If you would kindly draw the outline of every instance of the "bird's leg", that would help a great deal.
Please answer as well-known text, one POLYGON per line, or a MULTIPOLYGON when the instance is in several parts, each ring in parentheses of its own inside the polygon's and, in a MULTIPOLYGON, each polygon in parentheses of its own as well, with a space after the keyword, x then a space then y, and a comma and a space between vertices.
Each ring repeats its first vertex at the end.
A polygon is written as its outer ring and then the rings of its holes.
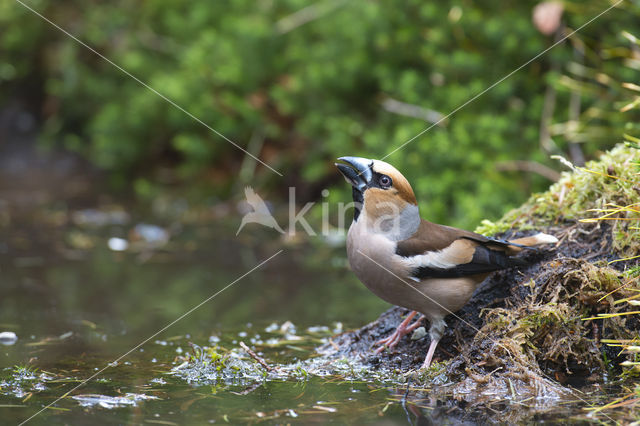
POLYGON ((416 311, 412 311, 399 325, 393 333, 389 336, 376 342, 375 345, 382 345, 376 349, 374 353, 379 353, 385 350, 385 348, 394 348, 398 344, 402 337, 414 331, 421 323, 425 316, 422 316, 413 324, 409 326, 409 324, 414 317, 417 313, 416 311))
POLYGON ((420 368, 425 369, 429 367, 432 361, 435 350, 438 344, 444 333, 446 326, 444 319, 440 317, 430 319, 431 325, 429 332, 431 342, 424 362, 420 368))
POLYGON ((439 338, 437 339, 432 339, 429 347, 427 355, 424 362, 421 367, 421 369, 425 369, 429 367, 432 361, 433 356, 438 343, 440 339, 439 338))

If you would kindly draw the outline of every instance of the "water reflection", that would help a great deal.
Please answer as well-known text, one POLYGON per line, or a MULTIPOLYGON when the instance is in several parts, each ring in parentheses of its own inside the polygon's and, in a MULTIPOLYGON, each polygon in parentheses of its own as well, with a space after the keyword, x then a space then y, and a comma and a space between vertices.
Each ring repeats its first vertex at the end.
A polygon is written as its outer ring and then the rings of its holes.
MULTIPOLYGON (((0 233, 10 248, 0 256, 2 279, 0 303, 0 331, 17 334, 16 344, 1 348, 0 401, 3 419, 21 422, 97 371, 246 272, 282 245, 277 240, 265 246, 251 239, 234 238, 232 226, 208 224, 182 228, 165 244, 152 250, 112 251, 106 242, 116 234, 129 238, 116 224, 88 228, 74 224, 53 227, 27 218, 12 229, 4 228, 0 233)), ((203 345, 217 339, 219 344, 236 346, 239 338, 259 338, 273 322, 279 326, 290 320, 302 329, 317 325, 316 332, 332 331, 336 322, 355 327, 373 319, 387 306, 365 291, 340 264, 342 250, 298 245, 246 277, 99 376, 37 417, 39 422, 134 421, 154 420, 181 423, 189 421, 248 421, 305 417, 310 421, 324 422, 329 419, 378 418, 378 410, 388 402, 386 393, 372 393, 368 384, 332 383, 317 379, 298 382, 264 383, 254 388, 203 386, 190 386, 182 379, 167 375, 180 361, 190 342, 203 345)), ((273 352, 274 359, 293 359, 309 356, 311 350, 280 348, 273 352)))

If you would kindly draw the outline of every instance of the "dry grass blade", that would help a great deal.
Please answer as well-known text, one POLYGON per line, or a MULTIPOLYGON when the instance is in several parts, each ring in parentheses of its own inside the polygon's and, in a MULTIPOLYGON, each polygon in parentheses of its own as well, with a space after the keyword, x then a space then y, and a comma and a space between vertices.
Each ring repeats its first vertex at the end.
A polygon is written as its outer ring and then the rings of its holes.
POLYGON ((630 312, 626 312, 610 313, 597 314, 597 316, 595 317, 582 318, 583 321, 600 319, 611 318, 629 315, 635 315, 640 314, 640 311, 634 311, 630 312))

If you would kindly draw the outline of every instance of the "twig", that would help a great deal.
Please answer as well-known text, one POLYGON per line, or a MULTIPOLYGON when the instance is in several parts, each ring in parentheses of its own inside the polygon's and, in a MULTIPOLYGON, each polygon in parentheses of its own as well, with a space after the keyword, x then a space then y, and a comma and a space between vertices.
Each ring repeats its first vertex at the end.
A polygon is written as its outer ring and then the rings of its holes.
POLYGON ((340 349, 338 345, 330 338, 329 337, 329 342, 335 350, 339 350, 340 349))
POLYGON ((263 367, 268 371, 270 372, 274 369, 268 365, 264 359, 260 357, 252 350, 242 341, 240 341, 239 344, 247 353, 263 367))
MULTIPOLYGON (((585 158, 581 148, 580 144, 575 141, 575 133, 578 131, 581 108, 581 93, 577 90, 573 89, 571 93, 569 105, 569 117, 570 131, 568 135, 566 135, 569 142, 569 150, 572 161, 572 163, 579 166, 583 166, 585 163, 585 158)), ((573 45, 574 58, 578 64, 583 65, 584 63, 584 45, 580 39, 576 37, 572 39, 573 45)), ((578 80, 581 80, 578 75, 578 80)))
MULTIPOLYGON (((251 181, 255 172, 257 162, 251 156, 245 156, 242 161, 239 174, 239 178, 236 183, 237 189, 246 185, 246 183, 251 181)), ((246 150, 257 157, 259 155, 264 145, 265 139, 264 131, 260 126, 253 131, 246 150)))
MULTIPOLYGON (((556 89, 552 84, 548 84, 545 91, 544 100, 539 129, 539 140, 540 146, 544 152, 550 153, 559 151, 558 147, 551 137, 550 132, 550 126, 552 122, 556 104, 556 89)), ((558 43, 562 38, 564 25, 561 25, 555 33, 554 39, 554 43, 558 43)), ((551 67, 550 71, 553 73, 560 71, 560 66, 557 61, 551 60, 551 67)))
POLYGON ((285 34, 303 25, 325 16, 336 9, 346 4, 346 1, 342 0, 335 1, 318 2, 295 12, 277 21, 276 26, 276 31, 280 34, 285 34))
POLYGON ((243 396, 241 395, 247 395, 254 391, 263 385, 262 381, 257 383, 255 383, 247 388, 240 392, 231 391, 232 394, 243 396))
POLYGON ((412 377, 410 375, 407 380, 407 383, 406 390, 402 398, 401 403, 407 417, 407 419, 410 425, 413 425, 409 412, 407 408, 407 400, 410 389, 410 386, 412 377))
POLYGON ((548 179, 554 182, 560 179, 560 173, 540 163, 532 161, 504 161, 496 164, 496 169, 500 171, 522 171, 535 173, 548 179))
POLYGON ((421 106, 407 103, 391 98, 387 98, 382 101, 382 107, 387 111, 395 114, 420 119, 432 124, 444 127, 446 126, 446 122, 443 114, 437 111, 425 108, 421 106))

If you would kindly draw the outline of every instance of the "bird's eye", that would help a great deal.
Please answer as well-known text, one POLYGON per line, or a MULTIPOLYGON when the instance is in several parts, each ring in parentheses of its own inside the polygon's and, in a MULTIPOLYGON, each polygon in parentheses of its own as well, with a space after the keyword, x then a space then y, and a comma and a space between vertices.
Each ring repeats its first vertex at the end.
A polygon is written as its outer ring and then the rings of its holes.
POLYGON ((390 177, 386 175, 382 175, 379 179, 379 183, 381 187, 386 188, 390 187, 392 183, 392 181, 390 177))

